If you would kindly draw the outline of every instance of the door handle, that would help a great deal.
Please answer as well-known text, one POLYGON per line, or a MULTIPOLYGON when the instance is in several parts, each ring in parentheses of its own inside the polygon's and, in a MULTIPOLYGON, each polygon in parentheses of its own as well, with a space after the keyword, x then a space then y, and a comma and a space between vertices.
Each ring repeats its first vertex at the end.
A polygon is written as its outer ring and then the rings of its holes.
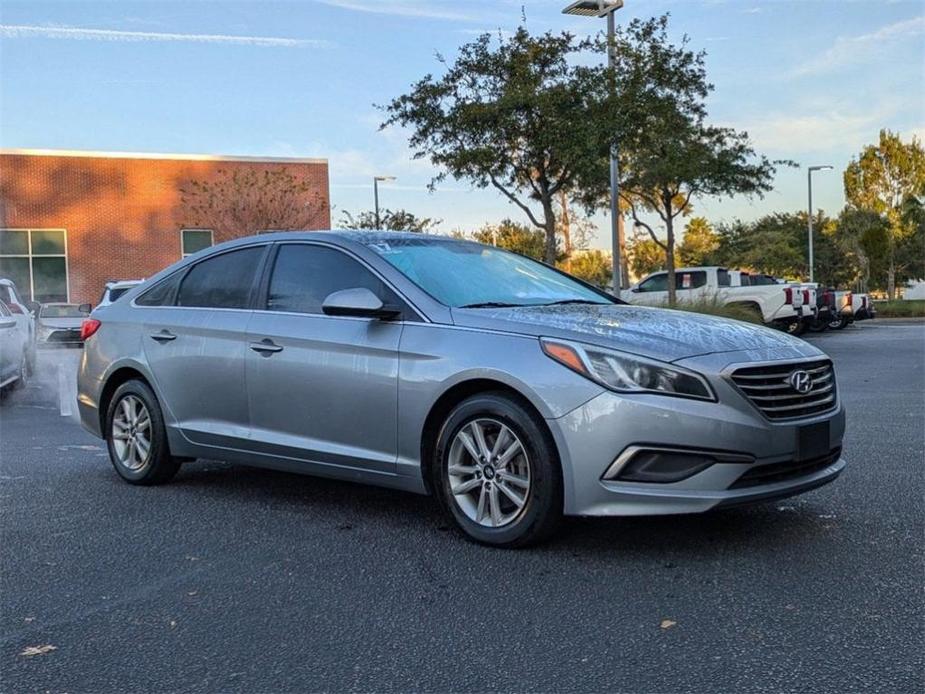
POLYGON ((160 343, 168 342, 174 340, 178 337, 165 329, 157 333, 150 334, 151 338, 160 343))
POLYGON ((265 339, 260 342, 254 343, 250 343, 250 349, 263 355, 264 356, 268 356, 274 353, 282 352, 283 347, 275 344, 269 339, 265 339))

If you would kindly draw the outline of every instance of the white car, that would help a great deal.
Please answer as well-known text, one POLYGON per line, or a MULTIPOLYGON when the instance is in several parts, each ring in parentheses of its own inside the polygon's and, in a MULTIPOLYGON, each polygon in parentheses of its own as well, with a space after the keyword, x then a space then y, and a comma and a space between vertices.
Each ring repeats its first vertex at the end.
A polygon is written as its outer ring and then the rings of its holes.
POLYGON ((137 280, 117 280, 107 282, 105 286, 100 300, 98 306, 105 306, 113 303, 130 289, 142 283, 143 279, 137 280))
POLYGON ((4 301, 0 299, 0 388, 12 387, 19 388, 25 385, 28 374, 28 338, 17 322, 13 313, 4 301))
MULTIPOLYGON (((742 282, 741 271, 731 271, 726 268, 713 266, 679 268, 675 272, 676 294, 678 303, 694 303, 700 301, 715 301, 723 305, 738 305, 750 307, 760 314, 765 324, 786 330, 791 323, 799 323, 802 319, 802 308, 804 293, 799 286, 782 284, 734 286, 732 273, 738 273, 738 282, 742 282)), ((651 274, 621 294, 622 299, 632 304, 663 306, 668 303, 667 272, 660 271, 651 274)))
POLYGON ((22 297, 13 281, 9 279, 0 278, 0 299, 6 306, 26 342, 27 348, 27 366, 29 373, 33 373, 35 365, 36 347, 35 314, 39 307, 38 303, 25 301, 22 297))

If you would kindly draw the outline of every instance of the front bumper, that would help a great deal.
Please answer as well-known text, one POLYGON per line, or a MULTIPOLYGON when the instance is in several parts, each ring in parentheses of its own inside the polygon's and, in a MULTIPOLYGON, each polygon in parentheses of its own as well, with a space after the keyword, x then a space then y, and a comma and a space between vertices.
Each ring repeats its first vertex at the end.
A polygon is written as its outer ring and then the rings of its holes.
MULTIPOLYGON (((716 508, 791 496, 831 482, 840 475, 847 463, 840 453, 846 418, 840 400, 830 412, 795 421, 770 421, 720 376, 709 376, 720 401, 708 402, 653 395, 627 396, 605 392, 565 416, 549 422, 562 457, 565 492, 564 512, 569 515, 600 516, 658 515, 701 512, 716 508), (719 462, 681 481, 667 483, 633 482, 602 477, 624 450, 632 446, 658 446, 700 451, 722 451, 733 454, 728 462, 719 462), (828 453, 818 460, 794 466, 798 453, 800 427, 828 421, 828 453), (790 474, 773 475, 776 470, 790 471, 790 474)), ((700 373, 718 374, 724 368, 721 354, 683 361, 684 365, 697 370, 696 361, 714 362, 700 373)), ((730 353, 728 364, 742 361, 742 353, 730 353)))

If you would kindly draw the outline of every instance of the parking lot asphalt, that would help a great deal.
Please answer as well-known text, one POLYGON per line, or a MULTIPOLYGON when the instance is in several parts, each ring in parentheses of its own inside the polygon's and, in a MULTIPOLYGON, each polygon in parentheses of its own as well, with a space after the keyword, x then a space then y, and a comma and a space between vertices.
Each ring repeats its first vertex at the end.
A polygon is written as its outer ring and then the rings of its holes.
POLYGON ((572 519, 550 544, 523 551, 493 550, 470 543, 454 531, 427 497, 206 461, 186 465, 171 485, 137 489, 118 481, 101 443, 59 412, 52 364, 73 365, 76 353, 42 354, 42 382, 0 404, 0 688, 3 692, 228 691, 730 691, 921 692, 925 683, 925 614, 922 591, 925 514, 925 323, 876 321, 809 338, 834 359, 848 416, 845 475, 829 486, 792 499, 698 516, 622 519, 572 519))

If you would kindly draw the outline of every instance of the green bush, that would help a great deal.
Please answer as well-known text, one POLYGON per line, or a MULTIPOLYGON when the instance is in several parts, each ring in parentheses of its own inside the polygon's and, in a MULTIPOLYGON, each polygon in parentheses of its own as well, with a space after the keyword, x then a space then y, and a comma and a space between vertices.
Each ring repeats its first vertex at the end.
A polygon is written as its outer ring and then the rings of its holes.
MULTIPOLYGON (((753 323, 762 324, 763 320, 759 310, 743 304, 734 304, 724 305, 715 298, 709 298, 691 302, 683 302, 674 307, 676 309, 738 320, 753 323)), ((665 303, 662 308, 670 308, 665 303)))
POLYGON ((877 317, 925 317, 925 300, 895 300, 893 301, 874 302, 877 317))

